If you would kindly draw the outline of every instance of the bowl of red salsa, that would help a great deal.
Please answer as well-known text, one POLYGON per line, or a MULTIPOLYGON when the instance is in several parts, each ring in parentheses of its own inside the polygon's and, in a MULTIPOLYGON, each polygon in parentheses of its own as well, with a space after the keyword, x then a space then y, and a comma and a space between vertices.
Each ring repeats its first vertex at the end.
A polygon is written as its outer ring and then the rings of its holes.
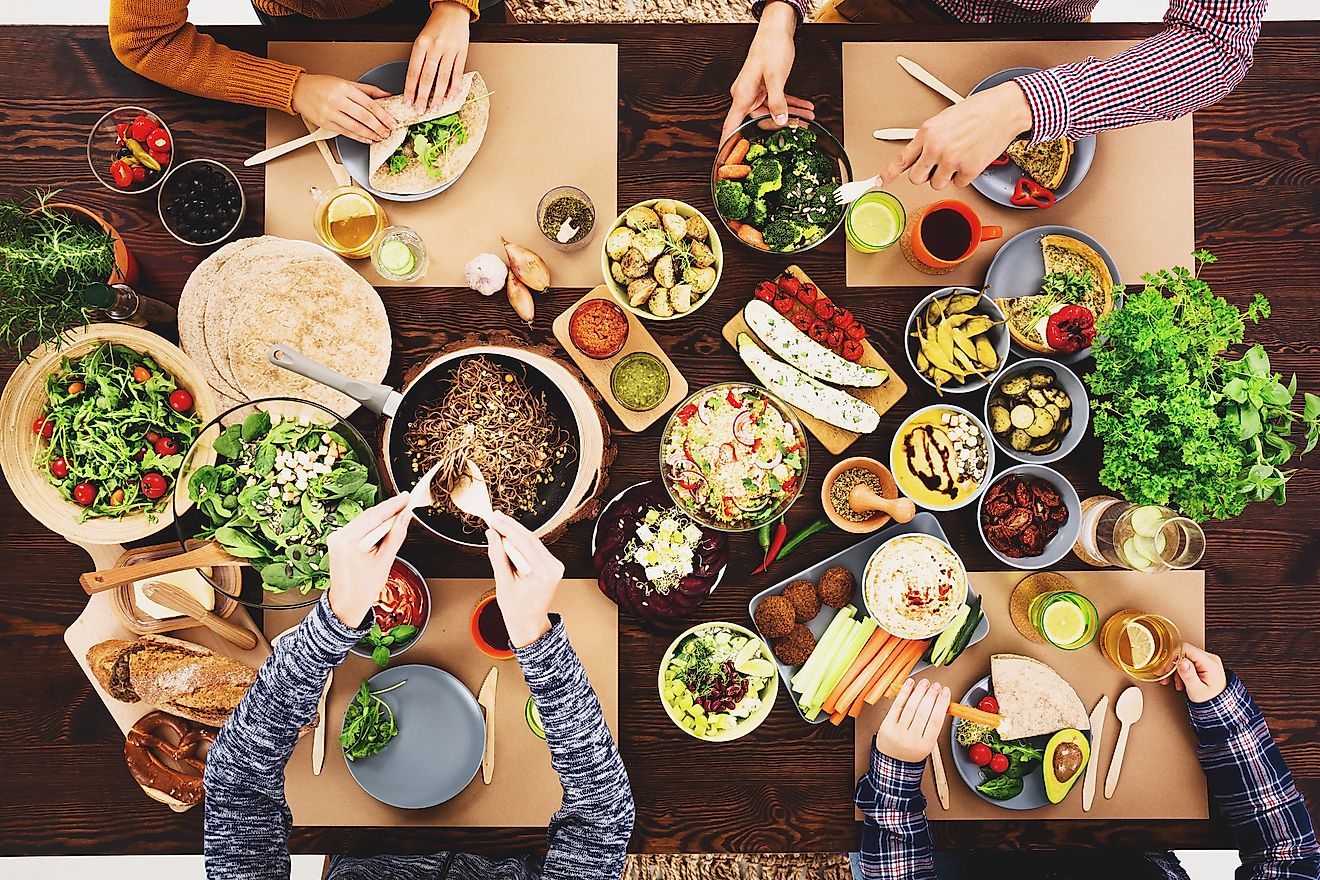
POLYGON ((430 596, 425 580, 415 567, 402 558, 396 558, 373 610, 373 625, 370 632, 350 649, 355 655, 371 658, 381 646, 388 651, 388 659, 382 655, 376 658, 380 666, 401 654, 420 640, 430 616, 430 596))

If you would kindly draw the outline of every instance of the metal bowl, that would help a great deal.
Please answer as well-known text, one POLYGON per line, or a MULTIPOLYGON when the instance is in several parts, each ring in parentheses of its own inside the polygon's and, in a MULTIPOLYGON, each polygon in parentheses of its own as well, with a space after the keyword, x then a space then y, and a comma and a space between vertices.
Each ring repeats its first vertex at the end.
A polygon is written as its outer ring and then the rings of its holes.
MULTIPOLYGON (((990 373, 990 380, 974 377, 960 384, 946 383, 941 390, 953 394, 969 393, 985 388, 1005 366, 1010 348, 1010 335, 1004 322, 1004 314, 993 298, 985 294, 973 310, 973 314, 988 316, 997 322, 986 334, 998 357, 998 368, 990 373)), ((972 288, 954 286, 938 290, 923 298, 912 311, 908 317, 904 332, 905 350, 909 364, 918 377, 931 387, 935 387, 934 382, 917 368, 916 357, 919 348, 914 335, 918 316, 923 313, 934 299, 958 292, 975 295, 980 292, 972 288)))
MULTIPOLYGON (((843 145, 831 132, 813 120, 790 114, 787 127, 805 127, 817 133, 816 144, 822 151, 836 160, 840 170, 840 185, 850 182, 852 178, 852 167, 843 145)), ((715 203, 714 195, 718 181, 717 172, 737 142, 744 137, 754 143, 774 132, 759 127, 771 116, 765 115, 747 121, 723 142, 714 159, 711 170, 711 193, 712 207, 715 203)), ((817 240, 793 250, 772 252, 787 255, 799 254, 813 249, 833 236, 844 224, 847 214, 846 209, 841 212, 837 221, 817 240)), ((762 253, 770 252, 756 247, 742 240, 716 207, 715 211, 731 236, 749 249, 762 253)))

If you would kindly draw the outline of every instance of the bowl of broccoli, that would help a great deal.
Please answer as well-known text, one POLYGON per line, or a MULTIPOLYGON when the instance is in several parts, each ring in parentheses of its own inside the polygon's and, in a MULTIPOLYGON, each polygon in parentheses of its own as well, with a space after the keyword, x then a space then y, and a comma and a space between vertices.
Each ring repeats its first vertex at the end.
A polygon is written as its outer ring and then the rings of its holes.
POLYGON ((718 216, 733 235, 746 246, 759 250, 793 255, 812 249, 833 235, 844 222, 845 208, 834 203, 834 193, 838 186, 852 179, 851 164, 841 144, 829 131, 814 121, 791 115, 787 126, 770 132, 759 127, 765 116, 747 121, 721 145, 712 167, 712 197, 718 216))

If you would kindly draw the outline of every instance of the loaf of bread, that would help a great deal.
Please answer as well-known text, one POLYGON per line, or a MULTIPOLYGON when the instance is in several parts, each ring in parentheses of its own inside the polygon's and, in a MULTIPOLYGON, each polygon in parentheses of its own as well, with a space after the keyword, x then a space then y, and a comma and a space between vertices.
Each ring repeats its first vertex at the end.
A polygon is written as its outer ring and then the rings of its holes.
POLYGON ((135 640, 110 640, 91 646, 86 657, 98 681, 116 699, 127 703, 145 702, 163 711, 207 725, 218 727, 224 723, 255 680, 255 670, 193 643, 158 635, 148 635, 135 640))

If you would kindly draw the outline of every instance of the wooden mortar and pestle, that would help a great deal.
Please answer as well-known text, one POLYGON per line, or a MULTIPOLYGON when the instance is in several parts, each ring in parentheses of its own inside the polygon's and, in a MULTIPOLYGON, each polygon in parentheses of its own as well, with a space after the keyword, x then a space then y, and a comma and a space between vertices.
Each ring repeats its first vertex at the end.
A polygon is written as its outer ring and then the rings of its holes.
POLYGON ((827 517, 837 528, 856 535, 872 532, 891 522, 907 523, 915 516, 916 508, 913 500, 899 496, 898 486, 888 468, 876 460, 861 455, 841 460, 827 474, 822 485, 822 504, 827 517), (856 513, 870 513, 875 514, 861 522, 850 520, 839 513, 833 496, 837 477, 854 468, 861 468, 874 474, 881 486, 881 492, 877 492, 869 485, 859 482, 851 488, 844 503, 856 513))

